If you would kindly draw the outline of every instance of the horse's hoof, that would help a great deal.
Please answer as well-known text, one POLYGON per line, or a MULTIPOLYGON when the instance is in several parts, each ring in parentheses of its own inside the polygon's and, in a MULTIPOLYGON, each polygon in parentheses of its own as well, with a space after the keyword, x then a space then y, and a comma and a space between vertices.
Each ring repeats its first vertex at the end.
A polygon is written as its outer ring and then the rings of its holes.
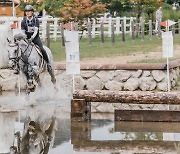
POLYGON ((52 78, 51 80, 53 84, 56 84, 56 78, 52 78))
POLYGON ((34 92, 36 88, 35 84, 34 87, 30 89, 30 92, 34 92))

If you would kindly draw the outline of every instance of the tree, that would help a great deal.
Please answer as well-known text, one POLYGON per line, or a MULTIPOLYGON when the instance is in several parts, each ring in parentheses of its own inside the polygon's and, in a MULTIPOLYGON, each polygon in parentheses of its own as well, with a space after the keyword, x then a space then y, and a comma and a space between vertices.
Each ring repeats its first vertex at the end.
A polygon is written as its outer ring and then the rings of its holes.
POLYGON ((176 2, 179 2, 180 4, 180 0, 164 0, 165 3, 172 4, 176 2))
POLYGON ((113 16, 114 12, 116 12, 119 17, 123 12, 131 11, 129 10, 131 10, 131 6, 129 2, 126 0, 99 0, 103 3, 106 4, 106 7, 113 16))
POLYGON ((153 18, 153 14, 156 9, 162 5, 162 0, 128 0, 132 5, 134 10, 136 13, 137 22, 141 21, 140 20, 140 16, 141 16, 143 12, 147 13, 149 17, 149 19, 151 14, 153 18))
POLYGON ((45 0, 29 0, 28 2, 24 1, 21 1, 20 6, 21 10, 24 10, 25 6, 28 5, 32 5, 37 13, 38 12, 39 12, 43 10, 45 6, 44 1, 45 0))
POLYGON ((24 7, 29 4, 33 6, 36 12, 40 12, 44 9, 46 10, 48 14, 53 16, 54 17, 59 15, 59 11, 62 6, 63 6, 64 2, 69 1, 67 0, 30 0, 26 2, 22 1, 21 2, 20 6, 21 10, 24 10, 24 7))
POLYGON ((45 5, 45 10, 46 10, 48 14, 52 15, 53 17, 58 16, 60 16, 59 11, 61 8, 62 6, 63 8, 63 4, 69 0, 43 0, 45 5))
POLYGON ((86 26, 87 20, 89 17, 89 19, 97 17, 97 15, 102 13, 106 11, 106 5, 102 4, 102 3, 90 0, 71 0, 69 1, 64 3, 63 7, 59 10, 60 17, 62 22, 65 23, 72 22, 78 22, 79 25, 81 30, 84 30, 86 26))

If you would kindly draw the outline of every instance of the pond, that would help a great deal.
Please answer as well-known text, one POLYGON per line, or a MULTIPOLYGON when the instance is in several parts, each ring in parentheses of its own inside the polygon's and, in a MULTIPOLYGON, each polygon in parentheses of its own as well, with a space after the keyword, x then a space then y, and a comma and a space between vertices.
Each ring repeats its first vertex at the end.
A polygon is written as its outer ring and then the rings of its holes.
POLYGON ((0 149, 0 153, 10 153, 10 146, 11 148, 11 153, 17 153, 13 151, 18 151, 18 146, 21 150, 24 149, 23 154, 30 153, 39 154, 37 153, 60 154, 92 154, 90 153, 97 154, 101 153, 104 154, 121 154, 144 153, 180 153, 180 127, 179 123, 135 122, 114 122, 113 118, 113 114, 103 113, 92 113, 92 120, 88 122, 73 122, 70 118, 70 98, 54 97, 37 97, 34 95, 28 99, 22 94, 18 96, 12 94, 5 94, 0 97, 0 149), (17 131, 21 137, 18 138, 17 131))

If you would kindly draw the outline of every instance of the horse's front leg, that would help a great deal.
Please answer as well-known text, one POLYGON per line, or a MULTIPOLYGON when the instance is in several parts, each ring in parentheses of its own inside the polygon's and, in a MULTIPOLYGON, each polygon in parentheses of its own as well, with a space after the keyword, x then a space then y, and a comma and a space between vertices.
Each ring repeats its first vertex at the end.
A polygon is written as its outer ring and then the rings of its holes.
POLYGON ((35 80, 40 87, 42 86, 39 75, 38 74, 35 78, 35 80))
POLYGON ((49 75, 50 73, 52 83, 55 84, 56 84, 56 79, 54 74, 54 70, 52 69, 48 69, 49 75))

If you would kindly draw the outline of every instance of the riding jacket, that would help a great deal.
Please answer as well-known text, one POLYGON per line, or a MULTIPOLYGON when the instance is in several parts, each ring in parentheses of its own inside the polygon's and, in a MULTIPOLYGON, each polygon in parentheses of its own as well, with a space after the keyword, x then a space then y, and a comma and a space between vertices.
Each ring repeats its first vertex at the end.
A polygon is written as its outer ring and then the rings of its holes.
POLYGON ((39 21, 37 17, 33 16, 31 17, 33 18, 29 19, 26 17, 24 17, 21 23, 21 29, 24 30, 26 35, 27 35, 27 39, 31 39, 29 38, 34 39, 35 37, 39 37, 39 21))

